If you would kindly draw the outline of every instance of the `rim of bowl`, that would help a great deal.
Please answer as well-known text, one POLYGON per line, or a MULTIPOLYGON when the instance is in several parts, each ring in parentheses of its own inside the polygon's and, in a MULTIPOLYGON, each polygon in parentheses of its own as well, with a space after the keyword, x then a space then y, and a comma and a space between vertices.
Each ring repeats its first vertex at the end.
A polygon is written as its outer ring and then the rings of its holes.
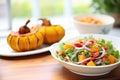
MULTIPOLYGON (((73 64, 75 63, 66 62, 56 57, 55 52, 53 53, 52 54, 53 50, 52 49, 54 45, 55 45, 55 46, 60 44, 60 42, 59 42, 57 43, 56 43, 50 46, 50 50, 51 54, 56 60, 64 63, 69 65, 78 67, 91 68, 104 68, 102 67, 106 68, 104 67, 109 67, 120 64, 120 60, 117 62, 112 64, 99 66, 88 66, 73 64)), ((115 36, 108 35, 100 34, 94 34, 90 33, 92 34, 80 34, 83 36, 95 35, 96 36, 104 36, 111 37, 117 39, 119 39, 120 41, 120 38, 115 36)), ((69 41, 78 37, 80 37, 78 36, 76 37, 74 37, 63 42, 69 41)))
POLYGON ((103 25, 114 24, 115 22, 115 20, 112 16, 103 14, 81 14, 73 16, 73 22, 80 24, 87 25, 103 25), (86 16, 94 16, 92 17, 97 16, 99 16, 106 17, 110 19, 111 19, 111 23, 99 24, 93 24, 82 22, 76 20, 75 18, 84 17, 86 16))

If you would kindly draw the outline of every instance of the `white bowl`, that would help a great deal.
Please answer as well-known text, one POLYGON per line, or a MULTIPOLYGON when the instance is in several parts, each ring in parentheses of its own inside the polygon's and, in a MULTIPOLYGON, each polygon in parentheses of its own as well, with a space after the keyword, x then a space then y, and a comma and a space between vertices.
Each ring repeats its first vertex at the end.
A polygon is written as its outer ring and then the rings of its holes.
POLYGON ((73 22, 74 26, 78 31, 78 32, 83 34, 88 33, 94 33, 101 34, 105 34, 109 33, 109 32, 113 27, 113 25, 115 21, 113 17, 107 15, 97 14, 88 14, 84 15, 77 15, 73 17, 73 22), (103 22, 103 24, 96 24, 84 23, 77 20, 76 19, 76 18, 80 19, 78 18, 83 18, 88 16, 90 16, 103 22))
MULTIPOLYGON (((72 63, 66 62, 62 60, 60 60, 60 59, 56 57, 56 49, 58 52, 60 43, 56 43, 54 44, 50 47, 51 56, 52 55, 57 61, 61 62, 59 63, 61 64, 66 68, 72 72, 80 75, 89 76, 97 76, 106 74, 110 72, 117 67, 120 63, 120 61, 117 62, 113 64, 102 66, 91 66, 77 65, 72 63)), ((85 37, 86 36, 91 36, 91 35, 95 38, 97 39, 98 38, 102 39, 100 38, 107 40, 111 40, 112 42, 112 43, 116 49, 120 51, 120 45, 117 43, 120 43, 120 38, 115 37, 106 35, 98 34, 83 34, 85 35, 80 35, 80 36, 70 39, 64 42, 73 42, 78 39, 81 38, 85 37)))

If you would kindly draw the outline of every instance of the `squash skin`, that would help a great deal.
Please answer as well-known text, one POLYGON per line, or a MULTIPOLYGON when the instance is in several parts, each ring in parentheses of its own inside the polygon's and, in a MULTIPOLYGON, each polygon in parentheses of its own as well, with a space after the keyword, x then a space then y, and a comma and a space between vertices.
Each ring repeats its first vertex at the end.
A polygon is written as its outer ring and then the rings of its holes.
POLYGON ((39 28, 39 30, 42 34, 44 38, 44 43, 47 44, 52 44, 59 41, 64 37, 65 33, 65 31, 63 27, 59 25, 54 25, 50 26, 45 26, 39 27, 41 26, 35 26, 39 28))
POLYGON ((35 31, 31 30, 32 32, 33 33, 29 33, 22 35, 14 34, 12 34, 17 32, 10 33, 8 37, 7 38, 7 42, 11 48, 15 51, 20 52, 33 50, 39 47, 43 44, 43 37, 41 33, 41 31, 40 33, 37 29, 36 31, 34 30, 35 31))
POLYGON ((65 32, 64 28, 60 25, 52 25, 50 21, 51 20, 49 20, 45 18, 41 18, 37 20, 42 20, 42 24, 39 24, 39 23, 32 27, 31 29, 34 29, 32 30, 37 29, 42 33, 44 39, 44 43, 47 44, 52 44, 59 41, 64 37, 65 33, 65 32))

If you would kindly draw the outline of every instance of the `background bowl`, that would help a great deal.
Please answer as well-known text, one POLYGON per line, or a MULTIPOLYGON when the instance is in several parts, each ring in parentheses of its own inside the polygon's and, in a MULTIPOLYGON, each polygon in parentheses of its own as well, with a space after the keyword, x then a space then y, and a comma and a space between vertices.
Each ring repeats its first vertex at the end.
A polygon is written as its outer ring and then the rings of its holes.
POLYGON ((84 33, 82 34, 89 33, 94 33, 101 34, 105 34, 109 33, 109 32, 113 27, 113 25, 115 21, 113 17, 107 15, 97 14, 87 14, 85 15, 77 15, 73 17, 73 22, 74 26, 78 31, 80 33, 84 33), (103 22, 103 24, 93 24, 81 22, 76 19, 78 19, 83 18, 88 16, 90 16, 103 22))
MULTIPOLYGON (((103 75, 108 73, 115 68, 120 64, 120 61, 117 62, 113 64, 102 66, 89 66, 77 65, 72 63, 66 62, 62 60, 60 60, 60 59, 56 57, 56 51, 59 51, 59 47, 60 43, 56 43, 54 44, 50 47, 51 56, 52 55, 57 61, 61 62, 59 63, 61 64, 66 68, 72 72, 80 75, 91 76, 96 76, 103 75)), ((73 42, 78 39, 82 38, 86 36, 92 36, 97 39, 100 38, 101 39, 102 38, 103 39, 112 41, 113 46, 118 50, 120 51, 120 45, 117 43, 120 43, 120 38, 115 37, 111 36, 104 35, 98 34, 83 34, 85 35, 80 35, 80 36, 70 39, 64 42, 73 42)))

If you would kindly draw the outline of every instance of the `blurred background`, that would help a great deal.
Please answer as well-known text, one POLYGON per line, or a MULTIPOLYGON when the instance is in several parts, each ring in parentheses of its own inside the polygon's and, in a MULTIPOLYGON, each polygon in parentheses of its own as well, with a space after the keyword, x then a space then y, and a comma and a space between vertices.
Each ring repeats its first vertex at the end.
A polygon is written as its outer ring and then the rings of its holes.
MULTIPOLYGON (((0 25, 1 23, 0 30, 0 35, 5 35, 7 34, 2 32, 4 32, 12 30, 18 30, 19 26, 24 24, 27 19, 32 19, 34 20, 40 18, 47 18, 55 20, 59 19, 59 23, 61 19, 62 23, 61 21, 62 24, 64 20, 68 20, 74 15, 81 14, 98 13, 102 13, 106 14, 113 15, 113 13, 118 14, 120 11, 120 0, 0 0, 0 25)), ((120 18, 119 14, 117 17, 118 18, 120 18)), ((57 24, 57 21, 56 22, 57 24)))

